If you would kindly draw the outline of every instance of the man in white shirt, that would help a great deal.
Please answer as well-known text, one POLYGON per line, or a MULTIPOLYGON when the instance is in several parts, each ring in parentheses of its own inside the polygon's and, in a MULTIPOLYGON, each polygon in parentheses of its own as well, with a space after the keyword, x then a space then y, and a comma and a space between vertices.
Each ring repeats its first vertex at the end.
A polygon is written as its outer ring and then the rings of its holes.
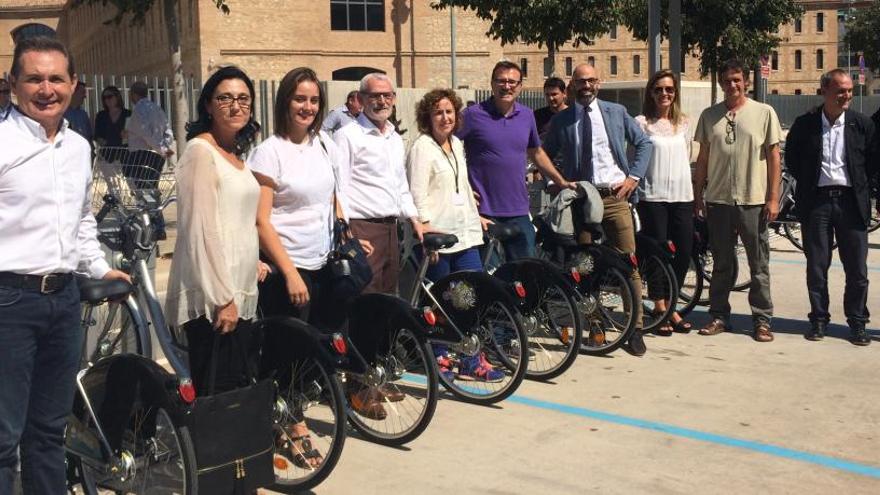
POLYGON ((355 122, 342 128, 334 134, 334 139, 341 151, 339 182, 340 193, 346 198, 353 233, 357 238, 369 241, 374 251, 368 258, 374 277, 364 292, 396 293, 399 274, 399 251, 397 229, 398 218, 410 218, 415 233, 421 239, 423 229, 406 179, 404 143, 389 120, 396 96, 393 84, 385 74, 373 73, 362 78, 359 96, 364 109, 355 122))
POLYGON ((65 421, 72 407, 76 372, 79 368, 81 341, 79 292, 72 272, 84 273, 93 278, 129 280, 126 274, 109 268, 96 238, 96 223, 90 211, 90 146, 82 137, 70 130, 63 118, 76 82, 73 63, 63 44, 53 38, 37 37, 21 41, 15 49, 10 79, 19 104, 0 125, 0 284, 0 460, 0 494, 12 493, 20 447, 22 487, 25 494, 58 494, 67 492, 63 440, 65 421))
POLYGON ((358 90, 348 92, 346 103, 330 111, 322 125, 322 129, 327 132, 332 133, 357 119, 364 108, 358 98, 358 90))

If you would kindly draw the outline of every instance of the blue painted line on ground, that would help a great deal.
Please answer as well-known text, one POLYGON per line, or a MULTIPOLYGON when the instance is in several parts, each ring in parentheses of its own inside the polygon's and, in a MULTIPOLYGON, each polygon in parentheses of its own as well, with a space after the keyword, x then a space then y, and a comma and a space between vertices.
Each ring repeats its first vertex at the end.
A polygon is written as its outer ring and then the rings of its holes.
MULTIPOLYGON (((775 445, 722 435, 646 420, 533 398, 515 394, 506 399, 507 402, 591 419, 658 432, 713 444, 742 449, 791 460, 809 463, 824 467, 880 479, 880 467, 857 463, 834 457, 791 449, 775 445)), ((424 377, 408 373, 404 376, 407 380, 423 384, 427 382, 424 377)))

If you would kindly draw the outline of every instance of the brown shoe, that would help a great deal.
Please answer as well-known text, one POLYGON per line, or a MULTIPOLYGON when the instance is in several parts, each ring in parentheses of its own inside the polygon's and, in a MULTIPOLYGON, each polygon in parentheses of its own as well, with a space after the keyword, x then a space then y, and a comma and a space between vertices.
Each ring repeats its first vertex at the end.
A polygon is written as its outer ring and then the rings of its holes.
POLYGON ((769 324, 762 322, 755 325, 753 337, 755 341, 760 342, 771 342, 775 339, 770 329, 769 324))
POLYGON ((381 403, 381 397, 376 388, 365 388, 358 392, 351 394, 349 398, 350 404, 353 410, 360 415, 369 419, 378 420, 386 420, 387 414, 381 403))
POLYGON ((380 387, 379 387, 378 391, 382 398, 390 402, 398 402, 402 401, 406 398, 406 394, 400 391, 398 387, 390 385, 386 383, 380 387))
POLYGON ((605 344, 606 340, 604 331, 600 328, 591 325, 588 337, 588 346, 598 347, 605 344))
POLYGON ((698 334, 708 336, 712 335, 716 335, 728 330, 729 330, 728 326, 723 320, 719 318, 715 318, 708 324, 704 327, 699 330, 698 334))

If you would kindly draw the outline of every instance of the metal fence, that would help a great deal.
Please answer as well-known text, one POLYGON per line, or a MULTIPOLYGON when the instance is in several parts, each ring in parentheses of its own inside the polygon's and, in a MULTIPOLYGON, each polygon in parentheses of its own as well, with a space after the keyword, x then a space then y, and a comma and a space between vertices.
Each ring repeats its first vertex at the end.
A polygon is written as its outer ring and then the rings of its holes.
MULTIPOLYGON (((534 90, 523 90, 516 101, 534 110, 543 107, 547 105, 542 91, 534 90)), ((492 96, 492 90, 479 90, 475 90, 475 101, 478 102, 484 101, 492 96)))
MULTIPOLYGON (((766 102, 775 109, 779 118, 780 122, 783 126, 790 127, 797 117, 822 104, 822 97, 817 95, 772 95, 767 95, 766 102)), ((880 96, 855 96, 850 105, 850 109, 869 115, 873 115, 880 107, 880 96)))

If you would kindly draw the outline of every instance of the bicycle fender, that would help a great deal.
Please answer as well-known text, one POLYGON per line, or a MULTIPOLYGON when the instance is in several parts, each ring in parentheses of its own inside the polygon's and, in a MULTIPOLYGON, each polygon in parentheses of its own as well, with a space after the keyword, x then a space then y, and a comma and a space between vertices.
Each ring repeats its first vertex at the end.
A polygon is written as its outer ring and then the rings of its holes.
POLYGON ((636 241, 636 255, 639 260, 655 255, 665 260, 670 260, 673 258, 673 254, 661 243, 655 239, 645 234, 640 233, 636 233, 635 239, 636 241))
POLYGON ((347 358, 336 353, 332 349, 331 336, 323 333, 318 329, 299 319, 286 316, 275 316, 260 319, 255 321, 256 328, 260 329, 263 335, 263 341, 259 367, 260 379, 272 376, 277 370, 288 366, 294 360, 313 357, 318 360, 330 370, 334 370, 346 364, 347 358))
MULTIPOLYGON (((130 354, 123 354, 102 358, 84 374, 81 381, 85 392, 112 448, 119 450, 123 432, 128 425, 133 407, 137 402, 163 408, 168 412, 175 425, 186 425, 189 410, 178 395, 176 378, 157 363, 140 355, 130 354)), ((81 395, 77 394, 73 411, 77 417, 85 417, 85 404, 81 395)))
MULTIPOLYGON (((476 324, 478 316, 484 308, 493 302, 500 301, 508 304, 510 308, 517 309, 519 305, 505 282, 484 272, 467 272, 463 271, 450 274, 435 283, 430 289, 432 294, 439 302, 443 310, 455 323, 458 328, 464 330, 469 329, 476 324)), ((444 332, 444 336, 457 340, 453 332, 444 332)))
POLYGON ((385 294, 364 294, 355 298, 349 305, 348 317, 349 339, 360 354, 368 363, 374 363, 377 356, 386 354, 390 350, 392 337, 396 331, 404 328, 411 331, 420 342, 426 341, 432 330, 420 316, 421 308, 414 308, 406 301, 398 297, 385 294))
POLYGON ((493 275, 509 284, 509 290, 514 291, 512 284, 517 281, 523 284, 526 292, 526 297, 521 299, 520 308, 523 312, 532 312, 540 301, 540 296, 551 286, 558 283, 571 290, 571 285, 561 272, 559 267, 548 261, 536 258, 527 258, 505 263, 499 267, 493 275))

